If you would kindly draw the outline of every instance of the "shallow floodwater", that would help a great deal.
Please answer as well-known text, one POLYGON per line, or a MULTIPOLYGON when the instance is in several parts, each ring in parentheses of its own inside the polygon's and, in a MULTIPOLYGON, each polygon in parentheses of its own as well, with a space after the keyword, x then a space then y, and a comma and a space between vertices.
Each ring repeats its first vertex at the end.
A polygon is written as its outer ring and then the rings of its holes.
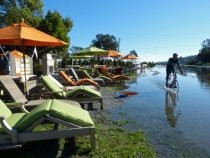
POLYGON ((124 127, 133 130, 143 130, 146 134, 150 142, 156 151, 159 157, 164 158, 177 158, 187 157, 191 158, 195 157, 204 158, 210 157, 210 69, 204 68, 183 68, 187 76, 177 75, 180 89, 179 93, 175 95, 165 91, 163 87, 165 83, 165 67, 158 66, 153 69, 139 70, 137 79, 130 82, 127 89, 115 92, 116 97, 124 91, 131 91, 138 92, 138 94, 133 96, 122 98, 123 102, 122 106, 113 108, 110 110, 112 114, 111 118, 115 120, 127 120, 130 122, 124 127))

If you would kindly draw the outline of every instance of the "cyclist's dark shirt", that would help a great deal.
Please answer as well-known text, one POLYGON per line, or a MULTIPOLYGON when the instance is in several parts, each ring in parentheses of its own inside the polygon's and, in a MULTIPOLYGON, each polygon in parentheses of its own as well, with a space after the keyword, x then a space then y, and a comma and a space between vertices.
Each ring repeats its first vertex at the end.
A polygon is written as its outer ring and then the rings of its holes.
POLYGON ((180 65, 178 59, 170 58, 169 59, 167 63, 167 70, 170 71, 174 71, 174 67, 177 63, 177 65, 180 71, 181 71, 180 65))

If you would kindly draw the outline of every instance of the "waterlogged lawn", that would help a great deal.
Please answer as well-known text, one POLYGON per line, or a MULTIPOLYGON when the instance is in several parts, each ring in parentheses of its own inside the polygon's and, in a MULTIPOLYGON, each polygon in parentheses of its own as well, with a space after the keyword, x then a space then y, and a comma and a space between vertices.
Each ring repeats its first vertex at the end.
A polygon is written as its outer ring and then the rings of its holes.
MULTIPOLYGON (((68 139, 55 140, 34 142, 26 144, 23 148, 16 149, 10 150, 0 151, 0 157, 9 158, 33 158, 37 157, 48 158, 63 157, 68 158, 72 157, 74 158, 87 157, 91 157, 95 158, 102 157, 124 158, 135 157, 152 158, 157 156, 154 151, 147 142, 144 133, 141 131, 130 131, 119 128, 123 124, 127 124, 128 122, 121 120, 113 122, 108 121, 101 117, 100 119, 94 120, 96 125, 96 140, 97 146, 95 151, 91 151, 89 137, 87 136, 83 137, 79 137, 68 139)), ((44 128, 51 128, 53 125, 47 125, 43 127, 39 126, 36 130, 44 130, 44 128)))
POLYGON ((141 131, 134 131, 136 132, 128 131, 124 130, 120 128, 105 128, 97 127, 98 146, 98 150, 94 151, 93 154, 94 157, 111 157, 118 158, 126 157, 124 158, 133 157, 139 157, 150 158, 155 157, 155 153, 154 152, 150 147, 147 142, 144 133, 141 131))

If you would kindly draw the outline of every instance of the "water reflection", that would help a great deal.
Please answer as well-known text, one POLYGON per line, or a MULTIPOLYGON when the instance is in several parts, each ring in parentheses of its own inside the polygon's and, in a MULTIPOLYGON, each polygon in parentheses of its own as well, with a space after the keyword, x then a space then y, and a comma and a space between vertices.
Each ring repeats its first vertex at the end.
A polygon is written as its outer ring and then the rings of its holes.
POLYGON ((199 81, 201 84, 201 86, 206 88, 210 89, 210 68, 208 67, 186 67, 185 70, 187 71, 187 75, 192 77, 192 74, 196 74, 194 77, 196 76, 199 81))
POLYGON ((175 94, 168 92, 166 92, 165 97, 165 112, 167 119, 168 122, 170 126, 174 128, 175 126, 176 128, 176 124, 177 120, 181 113, 177 111, 176 110, 177 103, 178 99, 178 96, 175 94))

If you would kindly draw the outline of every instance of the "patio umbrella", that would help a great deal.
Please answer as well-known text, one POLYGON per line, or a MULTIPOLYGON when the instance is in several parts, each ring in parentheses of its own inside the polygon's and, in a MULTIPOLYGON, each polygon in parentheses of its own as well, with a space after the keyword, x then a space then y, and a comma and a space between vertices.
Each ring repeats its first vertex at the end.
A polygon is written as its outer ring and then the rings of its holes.
POLYGON ((121 58, 121 60, 127 60, 132 59, 130 60, 137 59, 139 58, 137 57, 136 56, 132 54, 129 54, 121 58))
POLYGON ((87 59, 92 57, 89 55, 79 56, 75 56, 71 55, 70 57, 69 55, 69 58, 74 59, 87 59))
POLYGON ((106 54, 100 55, 102 57, 117 57, 124 56, 122 54, 116 51, 112 50, 108 50, 106 54))
POLYGON ((67 44, 67 43, 47 34, 32 27, 28 25, 22 20, 22 22, 5 27, 0 29, 0 44, 3 45, 10 45, 29 46, 62 46, 67 44))
POLYGON ((80 50, 79 51, 74 53, 73 56, 83 56, 88 55, 93 56, 106 54, 107 52, 108 51, 95 47, 90 47, 80 50))
MULTIPOLYGON (((47 34, 32 27, 28 25, 22 19, 22 22, 14 24, 11 25, 0 29, 0 44, 3 45, 15 45, 22 46, 22 50, 24 63, 24 73, 25 71, 26 72, 25 59, 25 46, 63 46, 67 44, 67 43, 56 38, 47 34)), ((26 74, 27 73, 25 73, 25 77, 24 92, 26 95, 27 97, 27 93, 26 74)))
MULTIPOLYGON (((107 53, 107 51, 96 47, 91 47, 93 46, 80 50, 79 51, 74 53, 73 56, 79 56, 90 55, 91 57, 105 54, 107 53)), ((91 63, 94 68, 94 59, 92 63, 91 63)))

